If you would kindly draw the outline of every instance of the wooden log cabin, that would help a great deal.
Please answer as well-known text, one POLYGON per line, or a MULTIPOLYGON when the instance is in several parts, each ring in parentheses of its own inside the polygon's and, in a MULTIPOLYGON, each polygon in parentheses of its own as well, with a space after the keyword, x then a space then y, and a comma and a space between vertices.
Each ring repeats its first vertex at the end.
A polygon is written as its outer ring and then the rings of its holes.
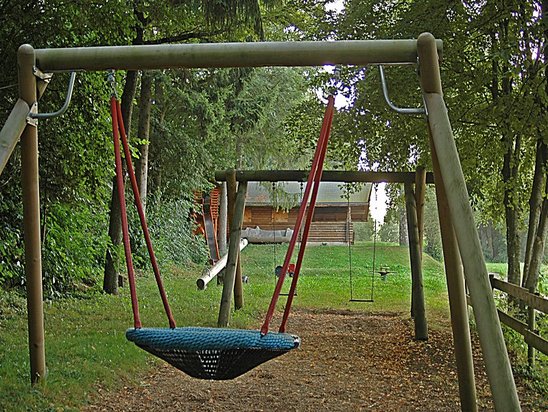
MULTIPOLYGON (((248 239, 250 243, 277 243, 288 242, 292 235, 302 196, 306 187, 306 183, 301 184, 296 182, 280 182, 276 184, 253 182, 249 182, 245 207, 242 236, 248 239)), ((312 243, 321 243, 336 244, 354 242, 354 233, 353 222, 366 222, 369 214, 369 203, 372 185, 368 183, 360 185, 347 199, 345 183, 329 182, 322 182, 319 189, 316 207, 312 222, 308 241, 312 243)))

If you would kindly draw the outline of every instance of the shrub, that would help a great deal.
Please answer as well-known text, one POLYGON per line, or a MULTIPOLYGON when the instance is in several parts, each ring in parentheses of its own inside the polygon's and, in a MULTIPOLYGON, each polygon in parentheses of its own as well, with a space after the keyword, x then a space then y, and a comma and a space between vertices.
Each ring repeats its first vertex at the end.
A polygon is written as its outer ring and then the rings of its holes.
POLYGON ((46 297, 53 298, 72 292, 80 285, 93 285, 102 277, 105 248, 107 244, 107 227, 106 216, 100 216, 92 211, 88 206, 78 207, 60 203, 50 204, 44 217, 43 264, 44 293, 46 297))
MULTIPOLYGON (((164 199, 159 195, 149 198, 147 205, 147 221, 155 253, 159 264, 164 267, 174 266, 185 266, 191 262, 202 263, 207 260, 207 249, 203 238, 193 235, 192 231, 194 223, 189 216, 189 212, 193 205, 191 201, 182 199, 168 200, 164 199)), ((131 241, 135 259, 136 266, 148 267, 149 258, 137 213, 134 208, 130 208, 131 241)))

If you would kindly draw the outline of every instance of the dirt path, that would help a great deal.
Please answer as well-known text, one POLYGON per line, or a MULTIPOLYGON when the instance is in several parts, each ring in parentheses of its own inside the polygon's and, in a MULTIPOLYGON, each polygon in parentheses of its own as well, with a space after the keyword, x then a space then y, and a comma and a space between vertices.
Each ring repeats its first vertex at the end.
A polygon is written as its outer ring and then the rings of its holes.
MULTIPOLYGON (((429 342, 415 342, 412 338, 413 325, 410 321, 394 314, 369 314, 351 311, 323 311, 296 310, 291 317, 291 331, 302 338, 301 348, 265 364, 234 380, 221 382, 195 380, 167 365, 162 366, 135 387, 126 387, 114 394, 100 390, 90 401, 86 411, 264 411, 345 411, 362 410, 395 411, 459 411, 458 388, 450 333, 431 330, 429 342)), ((478 358, 476 376, 480 409, 493 410, 486 378, 478 358)), ((519 387, 523 410, 541 411, 541 401, 519 387)))

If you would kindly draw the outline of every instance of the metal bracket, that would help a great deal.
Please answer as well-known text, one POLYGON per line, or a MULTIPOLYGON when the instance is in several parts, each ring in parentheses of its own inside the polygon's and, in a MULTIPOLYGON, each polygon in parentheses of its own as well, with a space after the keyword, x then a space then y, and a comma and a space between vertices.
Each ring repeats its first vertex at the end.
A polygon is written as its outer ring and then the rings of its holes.
POLYGON ((34 102, 30 108, 29 114, 27 115, 26 122, 28 125, 36 127, 38 123, 38 119, 34 117, 37 114, 38 110, 38 103, 34 102))
POLYGON ((47 83, 49 83, 51 80, 53 76, 53 73, 45 73, 35 66, 33 68, 33 72, 34 76, 47 83))
POLYGON ((426 114, 426 110, 422 107, 418 108, 401 108, 394 105, 391 101, 388 95, 388 89, 384 73, 383 66, 379 64, 379 70, 381 82, 382 89, 384 98, 388 106, 394 111, 401 114, 421 115, 426 114))
POLYGON ((54 112, 48 113, 33 113, 31 110, 30 117, 36 119, 43 119, 56 117, 61 115, 67 110, 69 105, 71 101, 75 80, 76 72, 72 71, 70 77, 68 86, 67 95, 65 101, 62 107, 58 110, 54 112))

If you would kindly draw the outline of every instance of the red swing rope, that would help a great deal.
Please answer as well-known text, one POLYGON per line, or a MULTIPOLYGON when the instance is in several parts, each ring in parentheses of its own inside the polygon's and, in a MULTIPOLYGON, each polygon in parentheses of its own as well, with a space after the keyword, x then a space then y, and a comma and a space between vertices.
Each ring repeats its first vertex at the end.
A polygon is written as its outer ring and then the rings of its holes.
POLYGON ((175 328, 176 326, 167 298, 150 237, 146 220, 131 159, 131 155, 123 120, 120 103, 113 95, 111 98, 111 113, 113 122, 113 133, 116 163, 116 169, 118 188, 118 192, 121 208, 124 249, 126 257, 126 264, 128 268, 128 273, 135 328, 141 328, 135 284, 135 278, 132 261, 127 218, 127 211, 124 193, 125 193, 122 172, 119 136, 121 137, 127 167, 136 206, 153 270, 165 311, 168 318, 170 328, 175 328))
POLYGON ((286 328, 286 324, 288 319, 294 297, 296 292, 296 288, 309 235, 312 220, 316 203, 323 170, 323 165, 326 155, 328 140, 330 135, 333 115, 333 105, 334 99, 331 95, 327 110, 329 112, 325 126, 322 130, 324 134, 324 139, 319 142, 323 145, 317 167, 315 171, 314 180, 314 184, 305 222, 296 264, 282 320, 279 328, 279 332, 285 332, 286 328))
MULTIPOLYGON (((314 155, 311 170, 308 176, 307 183, 301 203, 293 232, 279 277, 263 324, 261 328, 261 334, 266 335, 276 307, 297 240, 307 207, 308 200, 312 191, 312 201, 309 208, 298 258, 296 270, 300 270, 308 235, 309 227, 311 222, 322 172, 331 126, 334 110, 334 96, 328 97, 328 104, 325 112, 319 139, 314 155), (306 232, 306 238, 303 236, 306 232)), ((296 278, 298 278, 298 271, 294 275, 284 314, 284 320, 280 328, 280 332, 285 331, 285 326, 296 287, 296 278)))
POLYGON ((136 329, 142 326, 140 318, 135 283, 135 277, 130 246, 126 204, 124 193, 125 192, 122 171, 122 162, 120 152, 120 144, 118 118, 116 99, 112 95, 110 104, 112 121, 112 126, 114 146, 115 156, 115 164, 117 187, 121 212, 122 230, 126 264, 130 288, 131 301, 134 320, 134 326, 136 329))

